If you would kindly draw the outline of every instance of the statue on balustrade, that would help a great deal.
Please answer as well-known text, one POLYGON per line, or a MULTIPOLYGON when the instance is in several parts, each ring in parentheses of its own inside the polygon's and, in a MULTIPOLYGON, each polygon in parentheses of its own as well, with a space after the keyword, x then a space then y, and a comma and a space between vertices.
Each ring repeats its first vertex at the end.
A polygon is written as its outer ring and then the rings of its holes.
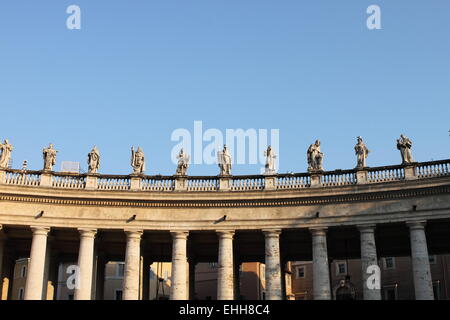
POLYGON ((185 176, 188 168, 189 166, 189 161, 190 159, 188 154, 184 152, 183 147, 180 151, 180 152, 177 157, 178 161, 178 163, 176 171, 176 175, 185 176))
POLYGON ((43 149, 44 166, 44 170, 47 171, 51 171, 56 163, 56 156, 58 151, 55 150, 53 144, 51 144, 50 142, 49 147, 43 149))
POLYGON ((96 146, 94 146, 90 153, 88 155, 88 173, 92 174, 96 174, 97 173, 100 166, 100 155, 98 150, 96 146))
POLYGON ((355 153, 357 157, 357 164, 356 168, 360 169, 366 167, 366 160, 370 150, 368 149, 363 141, 362 137, 358 136, 357 139, 357 143, 354 148, 355 149, 355 153))
POLYGON ((222 176, 231 175, 232 162, 231 155, 230 155, 226 145, 224 145, 223 150, 218 152, 218 163, 220 170, 220 175, 222 176))
POLYGON ((316 140, 316 142, 309 147, 307 152, 308 170, 309 172, 316 171, 322 171, 323 169, 323 159, 324 155, 320 150, 320 140, 316 140))
POLYGON ((263 174, 267 175, 271 175, 276 173, 275 164, 275 160, 277 157, 272 149, 271 145, 270 147, 269 145, 266 151, 264 151, 264 156, 266 156, 265 173, 263 174))
POLYGON ((145 157, 143 152, 141 148, 139 146, 136 152, 132 146, 131 148, 131 154, 132 152, 131 161, 131 165, 133 169, 133 174, 140 174, 144 173, 145 169, 145 157))
POLYGON ((8 168, 11 157, 12 149, 13 151, 13 146, 10 144, 9 143, 7 139, 5 139, 3 145, 1 142, 0 145, 0 149, 1 153, 0 158, 0 168, 8 168))
POLYGON ((402 164, 408 164, 414 162, 412 156, 412 150, 411 152, 412 145, 412 141, 408 138, 402 134, 401 133, 400 139, 397 139, 397 149, 400 150, 401 155, 402 159, 402 164))

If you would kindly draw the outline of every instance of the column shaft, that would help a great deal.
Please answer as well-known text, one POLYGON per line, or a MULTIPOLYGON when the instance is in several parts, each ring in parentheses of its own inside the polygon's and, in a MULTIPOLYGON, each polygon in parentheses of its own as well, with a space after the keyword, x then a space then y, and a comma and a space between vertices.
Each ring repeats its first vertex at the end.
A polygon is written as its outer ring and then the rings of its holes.
POLYGON ((43 296, 44 274, 46 257, 47 237, 50 228, 42 227, 32 227, 33 234, 29 266, 26 281, 24 300, 41 300, 43 296))
POLYGON ((266 294, 266 300, 282 300, 281 283, 280 253, 279 237, 281 230, 263 230, 265 237, 265 272, 266 294))
POLYGON ((222 231, 218 232, 219 240, 218 265, 218 273, 217 300, 234 300, 233 261, 233 241, 234 231, 222 231))
POLYGON ((326 230, 324 227, 319 229, 311 229, 312 236, 313 254, 313 291, 315 300, 330 300, 331 298, 330 281, 327 248, 326 230))
POLYGON ((187 300, 187 287, 186 283, 187 279, 187 240, 188 232, 171 232, 173 240, 172 253, 172 269, 170 293, 170 300, 187 300))
POLYGON ((125 266, 123 288, 123 300, 138 300, 140 291, 139 292, 140 276, 140 244, 141 238, 143 231, 125 231, 127 236, 126 254, 125 261, 125 266))
POLYGON ((374 283, 368 284, 368 279, 373 273, 373 271, 369 273, 367 271, 370 266, 378 266, 378 262, 375 239, 374 233, 375 229, 375 225, 366 225, 362 226, 358 226, 360 233, 361 258, 362 274, 362 278, 363 296, 364 300, 381 300, 381 291, 379 287, 382 279, 374 280, 380 282, 378 284, 374 283))
POLYGON ((426 237, 424 227, 426 222, 413 222, 408 224, 410 231, 411 252, 412 262, 412 266, 416 300, 434 300, 434 296, 429 261, 426 237))
POLYGON ((78 282, 76 287, 74 296, 75 300, 90 300, 92 297, 93 277, 94 263, 94 243, 96 232, 96 230, 84 229, 79 229, 80 235, 80 242, 78 259, 79 275, 78 282))

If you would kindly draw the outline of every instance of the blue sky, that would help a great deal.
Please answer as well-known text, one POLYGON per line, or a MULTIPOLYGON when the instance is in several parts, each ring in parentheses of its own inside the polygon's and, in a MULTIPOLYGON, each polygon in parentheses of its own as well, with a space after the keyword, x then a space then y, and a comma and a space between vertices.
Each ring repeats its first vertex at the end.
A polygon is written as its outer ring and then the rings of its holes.
MULTIPOLYGON (((140 145, 146 153, 148 174, 172 174, 176 171, 169 154, 176 143, 170 140, 173 129, 184 128, 193 131, 194 120, 202 120, 204 129, 280 129, 280 172, 306 170, 306 149, 317 138, 321 140, 325 169, 354 168, 356 161, 353 149, 358 135, 362 136, 371 151, 368 166, 399 164, 401 159, 394 142, 402 132, 414 141, 413 154, 417 161, 449 158, 450 74, 450 2, 446 0, 410 1, 357 0, 353 1, 198 0, 106 1, 95 0, 49 1, 1 1, 0 9, 0 139, 8 138, 15 148, 13 153, 14 167, 21 167, 22 160, 28 159, 30 169, 42 169, 42 148, 52 141, 59 152, 57 170, 62 160, 79 161, 85 169, 86 155, 95 143, 102 154, 102 173, 130 173, 130 147, 140 145), (380 5, 382 14, 382 30, 369 31, 366 26, 366 8, 373 4, 380 5), (66 9, 71 3, 81 7, 81 30, 68 30, 66 9)), ((188 172, 193 175, 214 175, 218 173, 217 165, 193 165, 188 172)), ((240 165, 234 167, 234 174, 259 173, 260 165, 240 165)))

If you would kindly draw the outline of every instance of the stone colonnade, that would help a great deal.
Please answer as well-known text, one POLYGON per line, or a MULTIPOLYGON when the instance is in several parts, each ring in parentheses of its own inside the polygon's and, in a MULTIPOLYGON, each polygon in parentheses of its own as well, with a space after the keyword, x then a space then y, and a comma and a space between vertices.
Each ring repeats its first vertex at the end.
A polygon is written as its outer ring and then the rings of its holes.
MULTIPOLYGON (((407 222, 410 233, 412 264, 416 299, 423 300, 434 299, 425 231, 425 221, 407 222)), ((39 300, 44 299, 45 290, 44 286, 49 227, 37 226, 31 226, 33 233, 29 265, 24 298, 28 300, 39 300)), ((235 259, 233 249, 234 230, 217 231, 219 243, 218 250, 218 274, 217 297, 221 300, 231 300, 236 298, 236 272, 234 264, 235 259)), ((123 298, 127 300, 135 300, 142 299, 141 282, 141 238, 144 230, 125 230, 126 238, 125 267, 124 271, 123 298)), ((313 283, 315 299, 327 300, 332 298, 331 293, 329 267, 327 248, 327 227, 310 228, 312 240, 313 266, 313 283)), ((265 267, 266 297, 270 300, 283 300, 282 287, 282 277, 280 247, 280 229, 264 229, 265 247, 265 267)), ((79 277, 75 292, 75 299, 82 300, 87 300, 95 298, 92 290, 95 261, 94 243, 97 230, 93 229, 79 229, 80 237, 80 243, 78 261, 78 271, 79 277)), ((188 267, 187 252, 187 242, 189 231, 171 231, 172 239, 172 273, 170 295, 171 300, 184 300, 189 298, 189 290, 187 280, 188 267)), ((381 290, 376 286, 369 287, 367 283, 373 273, 367 271, 377 265, 378 261, 375 239, 375 225, 359 225, 363 282, 363 295, 366 300, 381 300, 381 290)), ((0 274, 5 249, 3 235, 0 234, 0 274)), ((193 268, 189 268, 191 274, 193 268)), ((0 233, 2 228, 0 224, 0 233)))

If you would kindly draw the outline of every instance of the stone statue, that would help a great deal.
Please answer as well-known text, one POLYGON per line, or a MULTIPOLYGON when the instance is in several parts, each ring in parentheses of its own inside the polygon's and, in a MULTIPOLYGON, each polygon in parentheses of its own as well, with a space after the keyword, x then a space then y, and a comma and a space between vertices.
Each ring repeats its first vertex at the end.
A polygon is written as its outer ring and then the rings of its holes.
POLYGON ((309 172, 314 171, 319 171, 323 170, 323 164, 322 166, 324 154, 320 151, 320 140, 316 140, 316 142, 309 147, 307 152, 308 170, 309 172))
POLYGON ((93 174, 97 173, 98 170, 100 166, 100 155, 98 150, 96 146, 94 146, 90 153, 88 155, 88 173, 93 174))
POLYGON ((231 175, 232 162, 231 155, 230 155, 226 145, 224 145, 223 150, 218 152, 218 163, 220 170, 220 175, 224 176, 225 175, 231 175))
POLYGON ((362 137, 358 136, 357 139, 357 143, 354 148, 355 149, 355 153, 357 157, 357 164, 356 168, 362 168, 366 167, 366 160, 370 150, 368 149, 363 141, 362 137))
POLYGON ((180 151, 180 152, 177 157, 178 161, 177 169, 176 171, 176 175, 185 176, 188 168, 189 166, 189 159, 190 161, 189 155, 184 152, 183 147, 180 151))
POLYGON ((411 152, 412 145, 412 141, 408 138, 402 134, 401 133, 400 139, 397 139, 397 149, 400 150, 401 155, 402 159, 402 164, 406 164, 414 162, 412 156, 412 150, 411 152))
POLYGON ((132 152, 131 161, 131 165, 133 169, 133 174, 142 174, 145 170, 145 159, 144 154, 141 148, 139 146, 136 152, 133 147, 131 147, 131 154, 132 152))
POLYGON ((44 166, 44 170, 47 171, 51 171, 56 163, 56 156, 58 151, 55 150, 53 146, 50 142, 49 147, 43 149, 44 166))
POLYGON ((7 139, 5 139, 3 145, 1 142, 0 145, 0 149, 1 153, 0 158, 0 168, 8 168, 9 163, 11 158, 11 154, 13 149, 13 146, 10 144, 9 143, 7 139))
POLYGON ((275 164, 275 160, 277 157, 273 151, 271 146, 268 146, 267 151, 264 152, 264 156, 266 156, 265 173, 263 174, 269 175, 274 174, 276 173, 275 164))

